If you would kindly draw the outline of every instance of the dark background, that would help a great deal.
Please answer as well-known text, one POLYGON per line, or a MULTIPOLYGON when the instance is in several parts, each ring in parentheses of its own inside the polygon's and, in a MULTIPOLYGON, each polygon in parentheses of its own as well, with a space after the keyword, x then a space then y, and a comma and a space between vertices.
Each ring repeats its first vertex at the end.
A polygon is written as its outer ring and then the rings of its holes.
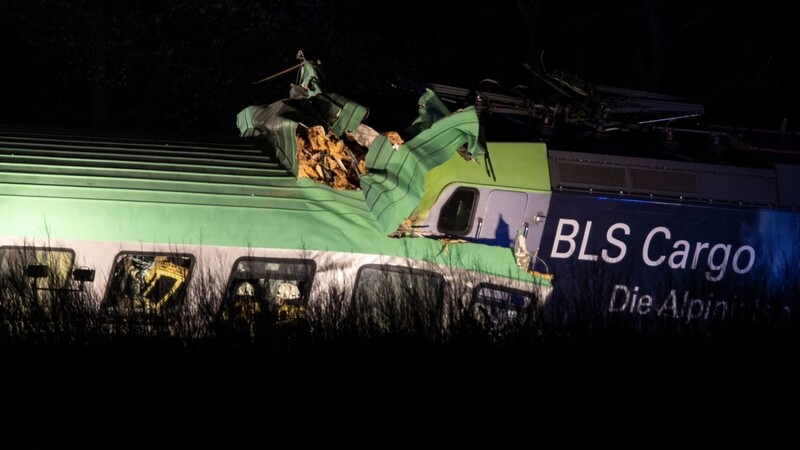
POLYGON ((488 77, 510 86, 534 81, 523 65, 563 71, 593 83, 673 94, 706 106, 709 120, 732 125, 777 128, 785 117, 791 131, 800 120, 800 94, 796 86, 800 5, 790 2, 778 5, 765 2, 631 0, 546 2, 542 0, 476 2, 447 1, 371 2, 307 0, 268 1, 220 0, 160 2, 150 1, 101 1, 5 0, 0 7, 0 123, 74 126, 160 132, 236 134, 235 115, 242 108, 286 98, 294 72, 256 86, 252 82, 294 65, 296 52, 301 48, 308 59, 321 60, 326 76, 325 90, 345 95, 371 108, 367 122, 375 127, 404 128, 415 113, 415 96, 407 101, 392 85, 400 75, 472 88, 488 77))

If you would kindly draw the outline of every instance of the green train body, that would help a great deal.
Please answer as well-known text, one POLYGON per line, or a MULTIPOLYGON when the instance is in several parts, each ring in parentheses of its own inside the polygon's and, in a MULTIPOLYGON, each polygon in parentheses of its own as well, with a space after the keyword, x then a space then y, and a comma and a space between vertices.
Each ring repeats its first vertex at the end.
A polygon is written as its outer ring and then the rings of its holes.
POLYGON ((97 308, 126 315, 181 310, 196 311, 203 302, 199 289, 213 283, 223 299, 260 296, 289 316, 337 291, 347 303, 380 279, 417 287, 407 294, 468 302, 477 297, 518 296, 526 304, 543 304, 552 288, 550 275, 519 265, 511 247, 472 242, 415 226, 403 232, 397 229, 407 217, 421 224, 441 194, 460 186, 549 197, 546 150, 542 144, 489 144, 494 171, 490 175, 477 159, 466 160, 456 150, 476 135, 477 119, 472 110, 451 115, 397 149, 381 141, 374 149, 369 173, 362 175, 364 190, 343 190, 297 177, 291 166, 258 138, 215 137, 191 140, 137 135, 105 134, 67 130, 8 128, 0 129, 0 269, 5 277, 23 276, 43 298, 67 291, 91 292, 97 308), (521 163, 533 171, 523 174, 517 169, 521 163))
MULTIPOLYGON (((800 269, 799 166, 791 158, 755 167, 578 151, 578 147, 539 142, 480 142, 478 116, 472 106, 450 113, 430 90, 420 98, 420 114, 401 145, 378 133, 369 143, 357 189, 338 189, 302 177, 295 136, 298 129, 320 121, 297 112, 308 104, 322 113, 323 128, 334 135, 356 131, 366 112, 342 97, 326 96, 245 108, 236 118, 242 137, 176 138, 7 127, 0 130, 0 273, 6 280, 22 279, 29 296, 39 300, 66 292, 91 293, 94 308, 128 317, 178 311, 210 310, 220 317, 247 317, 265 313, 290 321, 321 309, 371 316, 373 310, 356 306, 386 297, 405 298, 407 308, 440 307, 482 308, 495 317, 511 317, 525 307, 556 304, 565 318, 571 309, 593 309, 593 317, 631 317, 646 323, 672 321, 687 323, 794 317, 800 269)), ((633 149, 645 153, 647 140, 637 140, 633 149)), ((617 141, 600 139, 600 149, 612 148, 617 141)))

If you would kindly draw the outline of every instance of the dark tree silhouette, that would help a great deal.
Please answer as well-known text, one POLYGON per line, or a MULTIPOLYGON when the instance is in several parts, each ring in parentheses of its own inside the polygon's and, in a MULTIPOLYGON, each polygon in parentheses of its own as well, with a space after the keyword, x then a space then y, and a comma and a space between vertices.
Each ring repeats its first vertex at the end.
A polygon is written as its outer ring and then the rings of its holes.
MULTIPOLYGON (((410 75, 472 87, 486 77, 511 85, 533 81, 522 65, 564 71, 594 83, 682 95, 703 104, 726 120, 774 125, 783 117, 799 120, 794 58, 800 53, 797 26, 799 6, 789 4, 779 9, 756 3, 732 4, 719 0, 708 2, 633 0, 547 2, 535 0, 466 3, 449 0, 438 2, 326 2, 319 0, 262 1, 220 0, 161 2, 80 0, 66 3, 49 0, 7 0, 0 5, 0 55, 6 68, 0 75, 0 122, 91 126, 156 131, 235 132, 234 114, 247 105, 271 102, 287 95, 292 73, 254 87, 253 81, 292 66, 297 50, 303 49, 306 57, 322 61, 328 88, 371 107, 370 120, 389 123, 401 117, 392 84, 399 75, 410 75)), ((413 102, 405 113, 413 115, 413 102)))

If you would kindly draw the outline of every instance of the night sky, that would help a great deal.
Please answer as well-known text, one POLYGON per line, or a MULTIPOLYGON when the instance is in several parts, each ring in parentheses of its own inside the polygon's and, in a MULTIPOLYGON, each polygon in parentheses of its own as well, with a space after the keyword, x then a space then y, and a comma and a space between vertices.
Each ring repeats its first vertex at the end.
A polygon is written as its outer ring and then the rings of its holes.
POLYGON ((255 87, 252 82, 294 65, 297 51, 302 49, 308 59, 322 61, 327 91, 343 94, 371 109, 367 123, 377 128, 406 126, 415 114, 415 94, 391 87, 402 76, 471 88, 487 77, 507 86, 529 85, 535 81, 522 64, 551 71, 562 71, 592 83, 673 94, 704 105, 712 122, 775 128, 787 117, 790 131, 800 120, 800 94, 797 86, 800 6, 790 2, 778 8, 764 2, 688 1, 500 1, 468 3, 458 1, 364 2, 211 0, 166 2, 136 1, 101 1, 5 0, 0 7, 0 49, 3 66, 0 85, 0 123, 92 127, 151 132, 236 134, 235 114, 250 104, 265 104, 287 97, 294 72, 255 87))

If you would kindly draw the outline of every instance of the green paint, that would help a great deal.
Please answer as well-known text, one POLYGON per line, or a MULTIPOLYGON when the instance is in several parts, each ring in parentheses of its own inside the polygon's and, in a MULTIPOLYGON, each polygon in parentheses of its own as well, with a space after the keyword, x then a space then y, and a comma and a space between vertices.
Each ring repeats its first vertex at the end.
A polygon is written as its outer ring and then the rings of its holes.
MULTIPOLYGON (((445 185, 461 180, 465 184, 488 184, 509 189, 549 191, 544 145, 526 144, 490 144, 496 180, 489 182, 483 165, 462 160, 456 151, 463 146, 480 160, 483 150, 478 143, 478 119, 472 107, 429 121, 413 139, 394 149, 383 136, 378 138, 368 151, 368 174, 361 176, 362 191, 337 190, 307 179, 297 180, 292 171, 276 168, 276 160, 296 170, 294 135, 297 123, 283 116, 297 109, 283 101, 265 108, 248 107, 236 117, 244 136, 266 136, 264 140, 248 139, 231 146, 230 141, 197 142, 190 148, 176 142, 149 140, 147 146, 121 137, 61 136, 46 139, 48 151, 44 152, 41 137, 31 136, 0 148, 0 235, 40 239, 154 243, 321 250, 408 257, 492 274, 548 284, 517 268, 510 249, 470 243, 446 245, 429 238, 391 238, 387 236, 419 205, 429 205, 445 185)), ((344 126, 353 127, 359 111, 356 107, 344 126)), ((444 112, 429 97, 433 116, 444 112)))
POLYGON ((413 213, 419 217, 425 217, 440 193, 448 186, 455 183, 465 186, 498 188, 498 189, 546 193, 551 193, 546 145, 542 143, 487 143, 489 153, 467 161, 460 154, 454 154, 444 163, 428 172, 425 181, 425 192, 413 213))
POLYGON ((360 180, 368 208, 372 210, 384 233, 389 233, 395 230, 402 221, 410 215, 425 193, 425 178, 427 173, 450 159, 462 145, 472 152, 477 152, 478 142, 478 119, 473 108, 468 108, 437 121, 410 141, 395 150, 385 137, 378 137, 370 146, 366 161, 368 173, 363 175, 360 180))

